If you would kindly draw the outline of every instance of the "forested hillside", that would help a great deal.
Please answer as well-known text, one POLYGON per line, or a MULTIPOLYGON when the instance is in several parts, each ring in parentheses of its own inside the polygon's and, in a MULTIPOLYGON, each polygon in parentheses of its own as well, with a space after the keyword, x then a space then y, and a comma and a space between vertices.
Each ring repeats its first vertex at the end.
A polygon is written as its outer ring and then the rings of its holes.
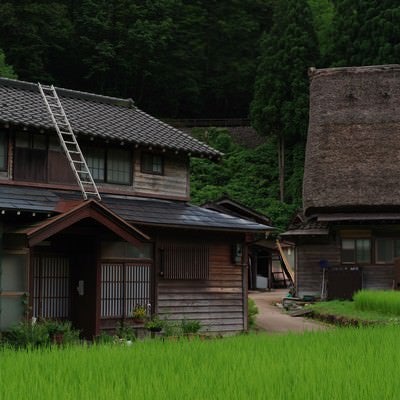
POLYGON ((320 67, 390 63, 400 63, 400 3, 393 0, 226 0, 222 1, 180 0, 135 1, 131 0, 27 0, 11 1, 1 0, 0 5, 0 75, 32 81, 50 82, 59 86, 123 97, 131 97, 139 107, 160 118, 251 118, 253 125, 265 139, 265 144, 255 149, 246 149, 235 144, 224 130, 210 129, 194 133, 226 153, 224 161, 218 165, 202 160, 192 160, 192 200, 200 203, 226 194, 247 205, 270 215, 278 227, 283 228, 292 212, 301 205, 301 186, 308 113, 308 66, 320 67))

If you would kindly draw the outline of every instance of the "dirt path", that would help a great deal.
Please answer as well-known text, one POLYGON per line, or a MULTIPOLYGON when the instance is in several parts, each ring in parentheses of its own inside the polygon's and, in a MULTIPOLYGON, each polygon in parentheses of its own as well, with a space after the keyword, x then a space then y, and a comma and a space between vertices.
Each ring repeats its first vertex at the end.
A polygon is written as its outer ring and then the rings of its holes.
POLYGON ((257 327, 268 332, 275 333, 292 331, 293 332, 298 332, 314 330, 322 330, 327 329, 325 325, 300 317, 291 317, 283 312, 285 311, 275 306, 276 302, 281 302, 287 293, 287 289, 279 289, 269 292, 249 292, 249 297, 255 301, 259 311, 256 320, 257 327))

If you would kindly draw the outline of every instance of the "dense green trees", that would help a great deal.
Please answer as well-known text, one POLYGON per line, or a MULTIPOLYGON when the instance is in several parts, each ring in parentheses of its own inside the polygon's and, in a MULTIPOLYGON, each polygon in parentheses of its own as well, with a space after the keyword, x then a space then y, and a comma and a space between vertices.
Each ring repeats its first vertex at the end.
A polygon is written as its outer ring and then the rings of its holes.
POLYGON ((278 164, 280 179, 280 200, 284 202, 285 160, 285 149, 286 145, 292 146, 297 143, 304 143, 307 130, 308 100, 308 82, 307 71, 308 67, 316 65, 320 59, 311 11, 306 0, 285 0, 276 3, 273 16, 273 25, 270 31, 264 35, 261 44, 261 54, 257 74, 253 101, 251 107, 252 120, 256 129, 263 135, 272 135, 277 138, 278 148, 278 164))
POLYGON ((2 20, 0 27, 0 44, 19 77, 31 81, 50 81, 58 85, 123 97, 132 97, 139 106, 158 116, 169 117, 247 117, 248 105, 252 97, 259 37, 270 21, 270 0, 227 0, 223 1, 177 0, 138 1, 124 0, 70 0, 34 1, 30 0, 12 1, 0 1, 0 13, 2 20))
POLYGON ((68 69, 63 59, 66 49, 69 44, 69 37, 71 30, 71 25, 66 14, 66 7, 61 2, 53 1, 36 1, 22 0, 17 2, 13 1, 0 1, 0 13, 1 17, 0 32, 0 47, 4 50, 8 61, 14 68, 18 76, 22 79, 28 79, 34 81, 40 80, 53 81, 57 75, 65 74, 68 69))
POLYGON ((0 49, 0 77, 11 78, 15 78, 17 77, 12 67, 6 63, 5 56, 3 50, 0 49))
POLYGON ((226 195, 269 216, 273 221, 274 226, 281 230, 285 229, 288 220, 299 205, 280 202, 278 198, 279 189, 278 180, 278 173, 276 153, 276 142, 273 138, 255 149, 250 149, 239 146, 233 142, 226 129, 221 128, 217 129, 213 128, 206 131, 198 131, 196 136, 225 154, 223 159, 219 164, 203 159, 192 159, 191 166, 191 183, 192 201, 199 204, 214 200, 226 195))
POLYGON ((365 0, 361 1, 343 0, 334 0, 335 13, 333 20, 333 31, 329 61, 331 65, 340 66, 368 65, 398 63, 400 59, 400 3, 396 0, 365 0))

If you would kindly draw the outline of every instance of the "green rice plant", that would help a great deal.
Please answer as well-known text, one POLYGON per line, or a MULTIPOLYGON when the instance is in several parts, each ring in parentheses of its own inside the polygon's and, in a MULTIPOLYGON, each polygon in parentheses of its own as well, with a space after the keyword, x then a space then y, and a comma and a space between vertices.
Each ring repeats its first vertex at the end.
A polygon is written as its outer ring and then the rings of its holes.
POLYGON ((383 291, 363 290, 356 293, 353 298, 354 300, 356 310, 357 309, 365 311, 375 311, 387 315, 400 316, 400 292, 396 291, 383 291))
POLYGON ((131 346, 94 345, 90 346, 49 347, 33 348, 17 351, 5 348, 0 351, 0 399, 5 400, 23 399, 38 400, 62 400, 83 399, 87 400, 154 399, 211 399, 215 400, 236 399, 298 400, 309 399, 327 400, 338 399, 354 400, 375 399, 398 399, 400 392, 398 382, 400 375, 397 356, 400 352, 399 327, 386 325, 385 327, 333 329, 325 332, 309 332, 302 334, 272 335, 260 334, 241 335, 220 340, 169 341, 155 340, 137 341, 131 346))

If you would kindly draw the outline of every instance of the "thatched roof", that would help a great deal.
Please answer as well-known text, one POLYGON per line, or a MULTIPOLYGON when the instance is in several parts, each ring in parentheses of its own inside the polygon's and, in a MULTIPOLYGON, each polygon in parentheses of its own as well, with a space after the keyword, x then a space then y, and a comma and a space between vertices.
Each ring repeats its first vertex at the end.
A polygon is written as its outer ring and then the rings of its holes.
POLYGON ((335 209, 364 209, 372 207, 400 207, 400 65, 376 66, 322 69, 310 71, 311 82, 310 91, 310 116, 306 155, 303 189, 304 212, 309 215, 318 210, 335 209))

